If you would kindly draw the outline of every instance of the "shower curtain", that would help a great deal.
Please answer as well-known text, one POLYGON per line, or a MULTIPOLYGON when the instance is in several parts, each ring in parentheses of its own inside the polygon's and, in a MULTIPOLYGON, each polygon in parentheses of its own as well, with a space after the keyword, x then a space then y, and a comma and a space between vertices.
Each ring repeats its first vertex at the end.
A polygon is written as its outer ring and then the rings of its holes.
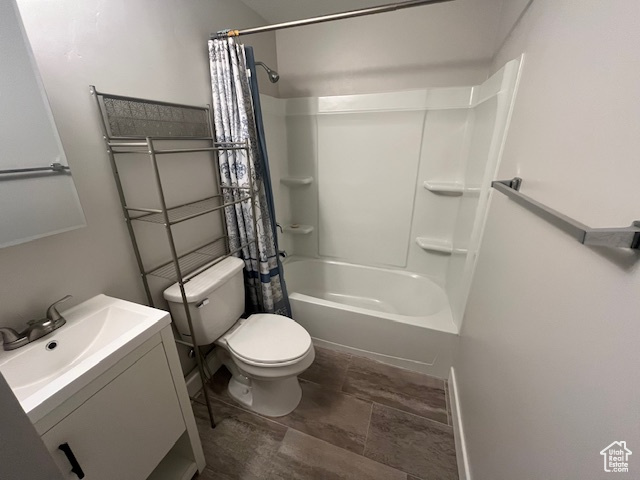
MULTIPOLYGON (((248 289, 248 312, 263 312, 291 316, 291 312, 278 251, 272 192, 256 75, 252 49, 229 39, 209 40, 210 68, 211 72, 215 134, 217 142, 240 142, 249 141, 249 150, 231 150, 219 152, 219 166, 222 185, 226 187, 251 187, 249 176, 252 173, 253 187, 256 194, 255 209, 257 232, 253 231, 253 212, 251 202, 242 202, 225 208, 225 217, 231 251, 244 246, 237 255, 245 261, 248 289), (258 251, 253 240, 258 237, 258 251)), ((225 203, 239 199, 247 195, 247 190, 223 189, 225 203)))

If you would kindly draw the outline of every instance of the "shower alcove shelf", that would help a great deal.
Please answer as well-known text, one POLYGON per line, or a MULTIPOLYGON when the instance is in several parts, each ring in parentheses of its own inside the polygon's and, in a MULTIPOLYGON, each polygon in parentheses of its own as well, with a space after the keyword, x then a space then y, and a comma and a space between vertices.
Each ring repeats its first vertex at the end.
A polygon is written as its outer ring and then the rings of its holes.
POLYGON ((467 254, 467 249, 454 248, 452 242, 447 240, 441 240, 423 237, 417 237, 415 240, 419 247, 426 251, 441 253, 449 255, 454 254, 467 254))
POLYGON ((313 181, 313 177, 309 176, 288 176, 280 179, 280 183, 287 186, 292 187, 300 187, 310 185, 313 181))
POLYGON ((282 232, 297 235, 306 235, 312 233, 314 229, 314 227, 310 225, 296 224, 289 225, 285 225, 282 232))
POLYGON ((463 183, 452 181, 453 182, 433 181, 426 181, 422 184, 424 188, 429 191, 437 194, 453 196, 460 196, 466 193, 478 193, 481 189, 478 187, 465 187, 463 183))
MULTIPOLYGON (((96 101, 100 115, 102 130, 125 220, 146 295, 150 306, 155 307, 148 276, 179 283, 192 342, 175 339, 177 343, 189 347, 193 350, 202 384, 206 386, 207 378, 204 368, 204 360, 193 326, 184 286, 195 276, 226 258, 255 243, 257 250, 257 239, 250 239, 241 245, 231 248, 226 223, 222 221, 223 234, 211 239, 195 248, 181 252, 175 243, 174 226, 192 221, 231 206, 249 202, 253 213, 253 232, 257 231, 255 209, 255 192, 252 181, 253 175, 249 174, 249 186, 222 186, 218 166, 218 152, 236 150, 248 150, 249 142, 235 143, 217 143, 214 136, 209 105, 204 107, 163 102, 103 93, 91 86, 90 90, 96 101), (218 191, 197 200, 169 207, 158 162, 158 156, 169 155, 168 162, 189 162, 193 157, 186 155, 199 152, 210 154, 213 162, 214 181, 218 191), (127 201, 123 184, 116 159, 126 155, 128 162, 140 162, 143 154, 151 161, 152 173, 149 182, 155 186, 160 207, 132 206, 127 201), (149 268, 144 264, 133 224, 140 222, 163 225, 170 249, 169 261, 149 268), (174 143, 186 145, 180 148, 159 148, 158 144, 174 143), (194 142, 205 146, 195 147, 194 142)), ((211 426, 215 427, 207 389, 202 389, 207 405, 211 426)))

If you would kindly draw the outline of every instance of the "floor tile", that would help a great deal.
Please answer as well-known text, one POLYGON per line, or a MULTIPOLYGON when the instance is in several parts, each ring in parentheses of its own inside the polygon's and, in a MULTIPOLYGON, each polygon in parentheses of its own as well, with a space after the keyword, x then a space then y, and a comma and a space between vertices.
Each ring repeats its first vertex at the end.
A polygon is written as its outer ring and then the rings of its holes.
MULTIPOLYGON (((371 402, 359 399, 341 392, 316 384, 301 380, 301 385, 303 392, 302 400, 296 409, 290 415, 270 419, 282 425, 290 427, 351 451, 362 454, 371 413, 371 402)), ((226 388, 230 374, 223 366, 215 375, 209 385, 209 391, 212 398, 245 410, 246 408, 238 404, 231 398, 226 388)), ((203 401, 201 393, 197 400, 203 401)))
POLYGON ((447 424, 447 414, 443 380, 403 369, 387 365, 363 357, 352 357, 343 387, 343 391, 365 399, 389 406, 447 424))
POLYGON ((289 415, 273 420, 297 430, 326 441, 332 444, 359 454, 363 452, 368 427, 371 414, 371 403, 340 392, 334 391, 312 383, 301 381, 303 392, 302 400, 297 408, 289 415))
POLYGON ((451 427, 386 406, 374 404, 368 436, 364 455, 367 457, 418 477, 423 480, 454 480, 458 479, 453 431, 451 427))
POLYGON ((207 464, 209 470, 204 478, 253 480, 264 479, 271 470, 271 459, 276 454, 281 443, 285 436, 287 428, 274 422, 241 409, 226 404, 215 399, 211 399, 212 407, 217 426, 214 430, 210 428, 206 406, 196 402, 192 402, 198 428, 207 464))
MULTIPOLYGON (((244 405, 242 405, 232 398, 228 391, 228 385, 232 375, 226 367, 222 366, 214 373, 208 384, 208 392, 210 397, 216 399, 233 406, 249 411, 244 405)), ((202 393, 201 391, 196 398, 201 401, 204 401, 202 393)))
POLYGON ((228 369, 224 366, 221 366, 212 376, 208 383, 210 393, 211 391, 217 396, 224 397, 228 397, 227 389, 229 381, 232 377, 232 375, 228 369))
POLYGON ((328 443, 289 428, 274 460, 274 477, 290 480, 332 479, 359 480, 404 480, 408 478, 406 474, 390 467, 337 447, 328 443))
POLYGON ((304 372, 298 377, 325 386, 332 389, 340 390, 345 379, 351 356, 350 354, 345 353, 319 347, 315 346, 315 359, 313 364, 304 372))
POLYGON ((207 467, 197 476, 192 480, 237 480, 233 475, 226 474, 221 472, 216 472, 208 467, 207 467))

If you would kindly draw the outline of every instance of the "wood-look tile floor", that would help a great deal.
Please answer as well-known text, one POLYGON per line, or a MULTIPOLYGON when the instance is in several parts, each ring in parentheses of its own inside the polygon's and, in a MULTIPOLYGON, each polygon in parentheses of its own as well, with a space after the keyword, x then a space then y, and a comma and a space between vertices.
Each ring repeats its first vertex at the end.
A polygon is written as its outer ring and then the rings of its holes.
POLYGON ((226 387, 231 374, 224 367, 217 372, 208 386, 217 427, 211 430, 201 394, 192 402, 207 462, 207 469, 197 479, 252 480, 291 479, 452 480, 458 479, 453 434, 446 384, 444 380, 420 374, 344 353, 316 347, 316 358, 313 365, 299 377, 303 392, 302 401, 295 411, 285 417, 267 418, 248 411, 239 405, 227 394, 226 387))

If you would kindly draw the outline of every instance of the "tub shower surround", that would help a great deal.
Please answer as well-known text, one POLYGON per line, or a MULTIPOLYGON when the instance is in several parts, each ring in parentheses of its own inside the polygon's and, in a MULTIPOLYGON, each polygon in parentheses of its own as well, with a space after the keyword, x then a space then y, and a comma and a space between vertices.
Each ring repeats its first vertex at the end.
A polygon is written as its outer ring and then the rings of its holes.
POLYGON ((285 272, 294 317, 321 344, 445 378, 450 368, 472 278, 491 193, 490 184, 497 172, 522 60, 513 60, 480 86, 330 97, 279 99, 264 97, 262 101, 267 139, 271 153, 275 203, 278 220, 282 224, 281 245, 288 255, 285 272))
POLYGON ((402 271, 358 265, 328 260, 294 257, 284 265, 288 283, 292 285, 290 300, 294 318, 316 339, 316 343, 356 353, 402 367, 446 378, 450 367, 457 333, 445 291, 433 281, 427 277, 402 271))

